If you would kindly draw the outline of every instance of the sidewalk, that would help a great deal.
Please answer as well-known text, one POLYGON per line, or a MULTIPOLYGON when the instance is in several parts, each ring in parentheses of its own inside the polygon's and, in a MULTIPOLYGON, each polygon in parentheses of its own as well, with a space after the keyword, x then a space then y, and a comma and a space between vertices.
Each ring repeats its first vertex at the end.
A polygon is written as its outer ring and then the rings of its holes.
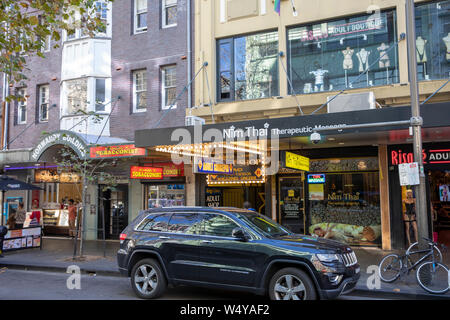
MULTIPOLYGON (((104 245, 103 241, 83 241, 83 255, 86 261, 73 261, 73 239, 65 238, 51 238, 43 237, 42 249, 28 249, 17 251, 5 252, 4 258, 0 258, 0 268, 5 267, 19 269, 28 269, 48 271, 66 272, 67 268, 72 265, 77 265, 80 269, 82 273, 93 273, 101 275, 114 275, 119 276, 119 273, 116 260, 116 255, 119 248, 119 241, 106 241, 106 248, 104 257, 104 245)), ((79 241, 78 243, 77 255, 79 252, 79 241)))
MULTIPOLYGON (((5 253, 5 258, 0 258, 0 268, 5 267, 19 269, 26 269, 48 271, 66 272, 68 266, 72 265, 76 265, 80 267, 82 273, 113 276, 120 276, 117 265, 116 258, 116 254, 119 247, 119 241, 106 241, 106 257, 103 256, 104 249, 103 245, 103 241, 84 241, 84 255, 87 261, 72 261, 73 251, 73 240, 69 239, 53 238, 44 238, 42 250, 38 249, 32 249, 5 253)), ((368 273, 368 267, 373 265, 377 266, 383 256, 391 252, 383 251, 376 248, 353 248, 356 254, 361 268, 361 277, 357 285, 354 293, 358 294, 367 295, 381 294, 399 298, 404 297, 419 299, 450 299, 450 292, 444 295, 433 295, 428 293, 418 285, 414 273, 397 280, 393 283, 385 283, 380 280, 380 289, 369 289, 368 284, 375 284, 374 278, 374 271, 368 273)), ((450 266, 450 254, 447 252, 443 252, 444 262, 447 266, 450 266)))
MULTIPOLYGON (((390 251, 383 251, 377 248, 353 248, 358 259, 361 269, 361 277, 355 289, 355 293, 368 294, 381 293, 379 294, 401 297, 406 297, 418 299, 450 299, 450 292, 448 292, 444 295, 439 295, 431 294, 422 289, 417 282, 415 273, 413 270, 410 274, 398 279, 392 283, 387 283, 380 281, 379 289, 370 289, 368 285, 373 287, 375 284, 375 271, 368 269, 369 267, 375 265, 376 267, 384 256, 390 253, 396 253, 400 255, 404 254, 404 252, 390 251)), ((450 266, 450 254, 447 252, 443 252, 443 263, 448 266, 450 266)))

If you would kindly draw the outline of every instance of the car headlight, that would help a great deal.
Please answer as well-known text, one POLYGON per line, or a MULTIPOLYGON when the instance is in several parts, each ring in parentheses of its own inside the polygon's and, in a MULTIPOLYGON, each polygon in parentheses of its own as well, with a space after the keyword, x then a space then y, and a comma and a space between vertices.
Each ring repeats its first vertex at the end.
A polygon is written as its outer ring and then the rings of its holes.
POLYGON ((336 262, 340 262, 341 260, 339 255, 337 254, 316 254, 317 258, 322 262, 329 262, 327 263, 336 262))

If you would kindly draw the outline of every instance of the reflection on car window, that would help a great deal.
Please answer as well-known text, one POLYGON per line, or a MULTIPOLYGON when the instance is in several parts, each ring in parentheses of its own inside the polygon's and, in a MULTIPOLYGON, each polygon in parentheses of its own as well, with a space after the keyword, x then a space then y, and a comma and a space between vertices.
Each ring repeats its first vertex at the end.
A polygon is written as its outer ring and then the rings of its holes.
POLYGON ((235 222, 228 218, 224 216, 215 214, 206 214, 201 217, 203 218, 202 223, 202 234, 205 235, 213 236, 232 237, 232 233, 233 229, 239 227, 235 222))
POLYGON ((271 236, 276 236, 283 235, 291 233, 287 228, 283 227, 275 222, 264 216, 259 214, 248 212, 238 212, 238 216, 249 224, 265 234, 271 236))
POLYGON ((178 213, 173 215, 172 216, 168 228, 169 232, 177 233, 190 234, 200 234, 200 229, 201 227, 199 215, 195 213, 178 213))
POLYGON ((159 214, 157 215, 152 215, 148 217, 138 226, 137 230, 142 231, 167 231, 168 221, 171 215, 167 214, 159 214))

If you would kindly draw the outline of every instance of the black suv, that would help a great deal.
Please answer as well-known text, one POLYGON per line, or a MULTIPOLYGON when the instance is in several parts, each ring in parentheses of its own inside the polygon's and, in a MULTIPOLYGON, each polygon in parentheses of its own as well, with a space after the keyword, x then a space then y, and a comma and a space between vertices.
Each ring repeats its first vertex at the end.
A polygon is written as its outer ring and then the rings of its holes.
POLYGON ((177 285, 191 285, 249 291, 263 295, 268 293, 271 299, 330 299, 351 291, 355 286, 360 276, 360 269, 355 255, 351 248, 339 242, 295 234, 264 216, 248 210, 233 208, 177 207, 152 209, 142 212, 123 232, 120 237, 121 243, 118 253, 118 263, 121 274, 131 278, 131 284, 137 296, 148 299, 158 297, 163 294, 168 284, 177 285))

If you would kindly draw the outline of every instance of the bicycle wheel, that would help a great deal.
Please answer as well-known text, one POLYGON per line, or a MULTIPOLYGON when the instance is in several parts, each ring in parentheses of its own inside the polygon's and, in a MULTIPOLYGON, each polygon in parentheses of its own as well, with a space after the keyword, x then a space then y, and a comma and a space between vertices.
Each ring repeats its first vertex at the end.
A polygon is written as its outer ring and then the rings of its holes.
MULTIPOLYGON (((420 250, 418 245, 420 244, 418 242, 414 242, 408 249, 407 248, 406 255, 410 255, 412 256, 418 253, 414 253, 420 250)), ((436 262, 442 263, 443 260, 441 251, 439 249, 437 246, 433 246, 433 255, 436 262)), ((426 259, 426 260, 431 261, 432 259, 432 257, 431 256, 426 259)), ((418 258, 414 260, 417 260, 421 257, 418 258)))
POLYGON ((378 272, 380 277, 382 281, 389 283, 394 281, 400 276, 400 272, 402 268, 402 262, 400 257, 396 254, 389 254, 382 259, 379 265, 378 272))
POLYGON ((443 294, 449 291, 449 272, 448 268, 444 265, 440 263, 436 262, 424 262, 418 269, 416 273, 416 277, 419 284, 423 289, 431 293, 436 294, 443 294))

